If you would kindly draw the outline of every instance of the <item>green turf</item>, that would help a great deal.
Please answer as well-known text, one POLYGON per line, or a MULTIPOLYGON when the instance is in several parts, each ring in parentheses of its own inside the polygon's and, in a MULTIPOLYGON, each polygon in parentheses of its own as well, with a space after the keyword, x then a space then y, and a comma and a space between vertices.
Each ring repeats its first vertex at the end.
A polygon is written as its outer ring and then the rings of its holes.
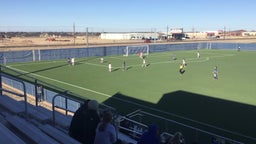
POLYGON ((159 53, 153 53, 146 57, 146 61, 149 67, 141 68, 142 60, 136 55, 127 57, 121 56, 114 56, 104 57, 105 61, 102 65, 98 57, 94 57, 82 59, 78 59, 76 66, 68 66, 66 60, 24 63, 10 64, 11 67, 50 83, 69 90, 80 95, 109 104, 117 108, 120 113, 125 114, 133 111, 139 108, 172 119, 188 124, 212 131, 211 125, 213 126, 255 138, 256 136, 256 128, 255 124, 256 118, 256 100, 255 96, 256 92, 256 68, 254 63, 256 59, 256 51, 242 51, 240 52, 228 50, 200 50, 201 57, 196 59, 196 51, 179 51, 159 53), (185 68, 185 72, 182 76, 178 71, 182 58, 186 59, 187 65, 185 68), (215 65, 219 71, 219 80, 214 80, 212 73, 215 65), (121 70, 124 59, 128 67, 126 71, 121 70), (108 72, 108 63, 112 63, 113 68, 113 72, 108 72), (173 53, 177 56, 178 60, 172 60, 173 53), (174 117, 172 114, 179 115, 174 117), (211 126, 205 126, 206 124, 211 126))

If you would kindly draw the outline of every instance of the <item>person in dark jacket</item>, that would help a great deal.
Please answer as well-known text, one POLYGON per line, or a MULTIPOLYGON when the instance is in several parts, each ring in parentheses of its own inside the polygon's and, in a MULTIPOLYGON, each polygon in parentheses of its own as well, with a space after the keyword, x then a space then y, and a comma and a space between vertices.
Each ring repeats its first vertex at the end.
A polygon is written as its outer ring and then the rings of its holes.
POLYGON ((160 139, 158 135, 158 127, 155 125, 150 125, 148 129, 149 130, 144 133, 143 134, 140 138, 137 144, 160 144, 160 139))
POLYGON ((95 139, 96 131, 97 126, 100 121, 100 117, 98 111, 98 102, 95 100, 90 100, 88 104, 88 108, 85 112, 82 117, 83 121, 83 125, 81 127, 83 128, 82 137, 82 143, 85 144, 93 144, 95 139))
POLYGON ((88 108, 88 102, 91 100, 86 100, 77 110, 73 116, 72 119, 69 129, 69 135, 73 138, 80 142, 82 142, 82 137, 83 139, 82 132, 83 130, 81 126, 83 125, 83 120, 82 118, 85 112, 88 108))
POLYGON ((98 102, 95 100, 88 100, 90 101, 86 101, 75 113, 72 119, 71 124, 69 130, 69 135, 78 141, 84 144, 94 144, 95 132, 97 126, 100 121, 100 117, 98 113, 98 102))

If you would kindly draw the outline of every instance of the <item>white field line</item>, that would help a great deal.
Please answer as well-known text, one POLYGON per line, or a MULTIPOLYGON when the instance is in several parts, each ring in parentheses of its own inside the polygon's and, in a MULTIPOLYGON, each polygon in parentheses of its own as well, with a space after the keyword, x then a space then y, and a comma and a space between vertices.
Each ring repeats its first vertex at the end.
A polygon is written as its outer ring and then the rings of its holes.
MULTIPOLYGON (((192 63, 197 62, 205 62, 209 60, 209 57, 201 57, 200 59, 196 58, 186 59, 190 61, 187 62, 191 63, 194 62, 192 63)), ((148 62, 147 63, 151 65, 153 64, 153 65, 157 64, 161 64, 174 63, 179 63, 181 62, 177 60, 173 61, 175 60, 171 60, 169 61, 153 62, 154 63, 148 62)), ((84 64, 92 65, 101 67, 105 67, 105 68, 109 66, 105 65, 96 64, 87 62, 86 62, 81 62, 84 64)), ((129 65, 126 66, 128 67, 132 67, 130 66, 135 67, 141 67, 142 62, 141 64, 129 65)), ((121 67, 116 67, 112 65, 113 68, 123 68, 121 67)))
POLYGON ((102 64, 98 64, 87 62, 81 62, 79 63, 90 65, 101 67, 109 67, 106 65, 102 64))
MULTIPOLYGON (((187 62, 191 63, 191 62, 195 63, 193 62, 205 62, 209 60, 211 58, 209 57, 200 57, 202 58, 197 59, 199 58, 189 58, 185 60, 189 60, 187 62)), ((35 63, 21 64, 13 65, 11 66, 16 66, 33 65, 41 64, 50 63, 48 64, 53 63, 61 62, 61 63, 64 61, 51 61, 49 62, 35 63)), ((177 60, 173 61, 175 60, 171 60, 169 61, 153 62, 154 63, 147 62, 152 65, 153 64, 158 64, 175 63, 179 63, 179 61, 177 60)), ((86 62, 81 62, 79 63, 90 65, 101 67, 107 68, 109 66, 105 65, 99 64, 87 62, 85 61, 86 62)), ((226 54, 222 55, 212 56, 212 58, 219 57, 234 56, 234 54, 226 54)), ((134 65, 127 65, 128 68, 130 66, 135 67, 140 67, 141 65, 142 64, 138 64, 134 65)), ((109 57, 115 59, 123 60, 123 59, 115 57, 109 57)), ((160 56, 153 56, 156 57, 160 57, 168 54, 163 54, 160 56)), ((114 68, 121 68, 123 67, 119 67, 111 66, 114 68)), ((134 58, 133 58, 131 59, 136 59, 134 58)), ((137 57, 136 58, 137 60, 137 57)))
POLYGON ((45 64, 49 63, 47 64, 58 63, 63 63, 63 61, 59 61, 61 60, 57 61, 41 61, 33 62, 23 63, 19 64, 11 65, 12 67, 15 66, 22 66, 31 65, 36 65, 45 64))
MULTIPOLYGON (((185 60, 194 60, 197 59, 197 61, 193 61, 194 62, 202 62, 209 60, 211 58, 226 57, 230 56, 234 56, 236 54, 217 54, 216 52, 215 56, 206 57, 207 58, 205 59, 207 60, 202 60, 202 58, 205 58, 205 57, 202 57, 200 59, 194 58, 189 58, 185 60)), ((65 61, 61 60, 57 60, 53 61, 45 61, 41 62, 41 60, 38 64, 38 62, 25 63, 21 64, 10 65, 13 67, 14 66, 21 66, 32 65, 45 64, 50 63, 48 64, 55 63, 62 63, 65 61)), ((154 54, 155 53, 149 55, 151 56, 148 57, 159 57, 171 55, 170 53, 166 54, 168 53, 154 54)), ((105 65, 103 65, 92 63, 86 61, 84 62, 79 62, 79 63, 92 65, 97 66, 104 67, 108 67, 105 65)), ((170 60, 171 61, 166 61, 151 63, 149 64, 154 64, 171 63, 169 62, 173 63, 176 63, 177 61, 178 60, 174 61, 170 60)), ((121 60, 125 60, 124 59, 119 57, 120 56, 115 57, 111 56, 113 57, 109 57, 109 58, 121 60)), ((138 59, 138 56, 130 56, 132 57, 127 57, 130 59, 138 59)), ((212 55, 212 53, 204 53, 200 55, 206 54, 208 54, 212 55)), ((132 66, 142 66, 139 64, 137 65, 129 65, 132 66)), ((192 62, 190 61, 188 61, 190 62, 192 62)), ((118 68, 117 66, 116 68, 118 68)))
MULTIPOLYGON (((123 60, 126 59, 139 59, 139 58, 138 54, 134 54, 132 55, 131 55, 127 57, 123 56, 123 58, 119 57, 121 56, 114 57, 114 56, 108 58, 123 60)), ((148 57, 157 57, 168 56, 172 56, 171 53, 160 53, 162 54, 156 53, 152 53, 152 54, 145 56, 148 57)))
MULTIPOLYGON (((187 59, 189 63, 194 62, 203 62, 207 61, 211 58, 226 57, 230 56, 234 56, 236 54, 217 54, 213 56, 212 56, 197 58, 187 58, 186 61, 187 59)), ((149 64, 156 64, 171 63, 179 63, 179 61, 175 60, 176 61, 171 60, 169 61, 154 62, 149 64)), ((160 57, 169 55, 172 56, 169 54, 164 53, 160 55, 153 55, 155 56, 150 55, 150 57, 160 57)), ((109 58, 123 60, 122 58, 115 57, 111 57, 109 58)), ((139 59, 136 57, 131 57, 128 59, 139 59)), ((129 65, 132 66, 142 66, 140 65, 129 65)))
MULTIPOLYGON (((68 83, 54 79, 40 75, 32 73, 29 74, 31 74, 32 75, 43 78, 49 80, 63 84, 77 88, 91 92, 105 96, 110 97, 111 97, 110 95, 99 92, 89 89, 79 86, 71 84, 72 83, 68 83)), ((14 68, 9 66, 10 70, 11 69, 25 73, 29 73, 26 71, 14 68)))

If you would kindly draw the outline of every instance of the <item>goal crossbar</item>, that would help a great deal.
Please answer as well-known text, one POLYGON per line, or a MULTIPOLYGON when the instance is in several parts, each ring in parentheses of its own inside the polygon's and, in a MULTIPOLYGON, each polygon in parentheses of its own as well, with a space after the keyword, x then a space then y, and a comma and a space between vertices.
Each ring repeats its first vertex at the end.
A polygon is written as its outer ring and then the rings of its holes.
POLYGON ((143 53, 143 55, 148 55, 149 53, 149 45, 135 45, 131 46, 126 46, 126 48, 124 50, 124 56, 135 55, 133 54, 143 53))

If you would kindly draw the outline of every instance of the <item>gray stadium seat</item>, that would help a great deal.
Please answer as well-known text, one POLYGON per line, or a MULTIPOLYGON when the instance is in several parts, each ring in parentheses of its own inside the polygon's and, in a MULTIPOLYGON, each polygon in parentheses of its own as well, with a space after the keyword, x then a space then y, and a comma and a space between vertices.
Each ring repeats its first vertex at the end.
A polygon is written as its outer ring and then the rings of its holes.
POLYGON ((3 95, 1 96, 0 97, 0 105, 1 105, 8 110, 13 113, 16 114, 23 112, 24 112, 25 107, 24 104, 22 104, 15 100, 7 96, 3 95))
POLYGON ((1 123, 0 124, 0 143, 3 144, 25 144, 25 142, 23 141, 18 137, 11 131, 1 123))
POLYGON ((46 125, 42 125, 38 127, 48 135, 52 137, 58 141, 64 144, 79 144, 81 143, 77 141, 71 137, 67 134, 66 134, 63 132, 48 124, 44 124, 46 125))
POLYGON ((24 119, 21 118, 17 116, 10 116, 6 118, 9 123, 25 135, 31 140, 36 143, 41 144, 55 144, 59 143, 53 139, 40 130, 40 129, 33 125, 29 122, 24 119))

